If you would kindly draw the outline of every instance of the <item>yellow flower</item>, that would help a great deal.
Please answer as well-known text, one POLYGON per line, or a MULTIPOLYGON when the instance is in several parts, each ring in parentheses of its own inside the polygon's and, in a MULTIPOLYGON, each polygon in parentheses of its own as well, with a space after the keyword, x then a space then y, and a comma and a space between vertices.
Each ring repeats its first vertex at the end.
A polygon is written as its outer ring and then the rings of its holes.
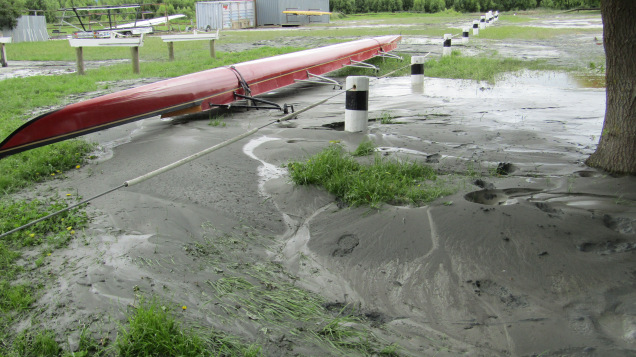
POLYGON ((48 253, 47 256, 51 256, 51 253, 48 253))
POLYGON ((182 309, 184 312, 187 308, 187 306, 183 305, 182 308, 182 309))
POLYGON ((30 236, 32 238, 36 235, 33 233, 31 233, 30 236))
POLYGON ((72 230, 72 227, 68 226, 70 227, 67 227, 67 230, 70 231, 72 230))
POLYGON ((51 176, 55 176, 55 173, 51 173, 51 176))
POLYGON ((78 163, 78 165, 76 165, 76 169, 79 169, 81 167, 78 163))
POLYGON ((75 232, 76 231, 72 230, 71 229, 70 234, 75 234, 75 232))
POLYGON ((69 193, 66 194, 67 197, 72 195, 69 193))

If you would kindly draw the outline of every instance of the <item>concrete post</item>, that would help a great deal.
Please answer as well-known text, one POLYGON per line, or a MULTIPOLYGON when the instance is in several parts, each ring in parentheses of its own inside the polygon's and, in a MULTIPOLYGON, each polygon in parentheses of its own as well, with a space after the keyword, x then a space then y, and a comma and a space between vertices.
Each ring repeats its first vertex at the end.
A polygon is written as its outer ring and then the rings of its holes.
POLYGON ((473 23, 473 36, 478 36, 479 34, 479 22, 478 20, 474 20, 473 23))
POLYGON ((443 56, 450 56, 451 54, 451 44, 452 34, 444 34, 443 50, 442 55, 443 56))
POLYGON ((468 27, 464 27, 462 31, 462 42, 464 45, 468 43, 469 41, 469 29, 468 27))
POLYGON ((411 82, 412 86, 422 86, 424 81, 424 64, 426 60, 426 56, 411 56, 411 82))
POLYGON ((345 131, 350 132, 365 132, 368 127, 368 102, 369 78, 364 76, 351 76, 346 78, 346 88, 347 88, 345 104, 345 131))

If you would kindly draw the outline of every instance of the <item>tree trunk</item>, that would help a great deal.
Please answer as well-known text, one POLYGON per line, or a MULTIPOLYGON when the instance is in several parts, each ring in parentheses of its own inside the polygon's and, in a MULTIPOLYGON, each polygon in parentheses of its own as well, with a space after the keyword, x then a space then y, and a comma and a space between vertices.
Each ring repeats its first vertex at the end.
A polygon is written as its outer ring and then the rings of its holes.
POLYGON ((593 167, 597 167, 612 173, 625 173, 636 174, 636 20, 636 0, 601 0, 601 10, 603 22, 603 39, 606 57, 606 109, 604 125, 599 144, 596 151, 587 159, 586 164, 593 167))

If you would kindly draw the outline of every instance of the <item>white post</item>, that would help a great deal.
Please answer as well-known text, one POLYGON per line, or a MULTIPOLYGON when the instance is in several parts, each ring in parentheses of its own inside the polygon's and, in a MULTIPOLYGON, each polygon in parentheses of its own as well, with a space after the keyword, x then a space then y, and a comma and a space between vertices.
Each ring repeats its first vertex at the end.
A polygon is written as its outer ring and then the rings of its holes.
POLYGON ((480 16, 479 29, 482 30, 480 29, 485 29, 485 15, 481 15, 483 16, 480 16))
POLYGON ((412 86, 422 86, 424 81, 424 64, 426 60, 426 56, 411 56, 411 82, 412 86))
POLYGON ((498 21, 499 12, 497 11, 495 11, 494 14, 494 21, 498 21))
POLYGON ((368 125, 368 104, 369 78, 364 76, 351 76, 346 78, 346 83, 345 118, 345 131, 350 132, 366 132, 368 125))
POLYGON ((473 23, 473 36, 478 36, 479 34, 479 20, 474 20, 473 23))
POLYGON ((452 34, 444 34, 443 51, 442 56, 450 56, 451 54, 451 42, 452 34))
POLYGON ((463 44, 467 44, 469 41, 469 29, 468 27, 464 27, 462 31, 462 42, 463 44))

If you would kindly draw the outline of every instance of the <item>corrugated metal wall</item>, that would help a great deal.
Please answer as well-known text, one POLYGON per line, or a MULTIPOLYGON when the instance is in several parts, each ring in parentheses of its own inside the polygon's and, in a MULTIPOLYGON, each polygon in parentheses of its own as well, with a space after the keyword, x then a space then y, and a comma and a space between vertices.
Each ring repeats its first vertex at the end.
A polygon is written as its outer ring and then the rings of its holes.
POLYGON ((206 2, 196 2, 196 16, 197 28, 202 30, 211 29, 233 29, 255 27, 255 14, 253 1, 210 1, 206 2))
POLYGON ((47 41, 49 38, 46 27, 46 20, 44 16, 21 16, 18 20, 17 26, 13 29, 8 29, 6 28, 2 30, 4 37, 11 37, 13 43, 22 42, 28 42, 47 41))
POLYGON ((256 0, 257 22, 258 26, 275 25, 299 25, 311 23, 329 23, 329 15, 314 16, 300 15, 296 15, 282 14, 286 10, 297 10, 306 11, 311 10, 324 11, 329 12, 329 0, 256 0))

